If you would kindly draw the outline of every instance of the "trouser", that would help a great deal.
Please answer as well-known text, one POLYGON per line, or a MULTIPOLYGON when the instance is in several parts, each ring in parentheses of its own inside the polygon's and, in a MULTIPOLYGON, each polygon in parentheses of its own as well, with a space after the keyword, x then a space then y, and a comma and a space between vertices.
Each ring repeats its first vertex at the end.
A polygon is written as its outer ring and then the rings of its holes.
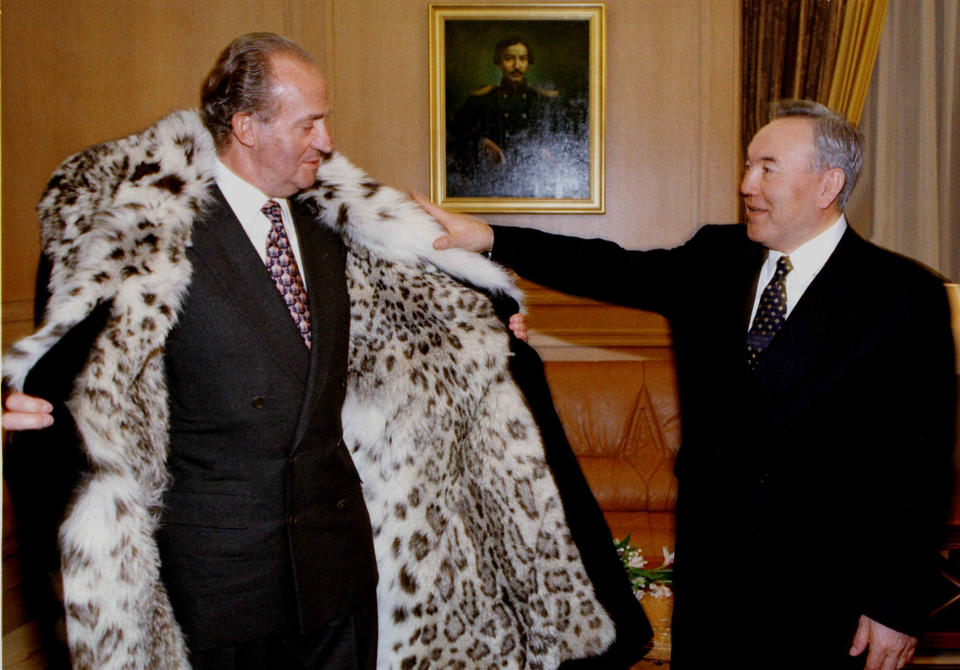
POLYGON ((374 598, 320 627, 305 633, 297 631, 275 635, 234 645, 191 653, 191 663, 194 670, 373 670, 376 666, 377 648, 377 622, 376 603, 374 598))

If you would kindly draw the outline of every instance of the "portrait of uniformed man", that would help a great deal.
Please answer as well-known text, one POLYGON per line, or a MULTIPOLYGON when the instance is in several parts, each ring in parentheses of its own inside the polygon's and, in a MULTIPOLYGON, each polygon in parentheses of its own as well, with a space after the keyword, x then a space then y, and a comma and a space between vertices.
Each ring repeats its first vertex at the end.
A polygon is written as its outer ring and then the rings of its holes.
POLYGON ((540 56, 524 36, 510 35, 499 40, 493 47, 492 60, 500 72, 500 82, 484 84, 471 90, 467 98, 451 117, 448 124, 447 195, 453 197, 584 198, 589 196, 589 139, 586 102, 561 90, 549 81, 534 76, 540 56))

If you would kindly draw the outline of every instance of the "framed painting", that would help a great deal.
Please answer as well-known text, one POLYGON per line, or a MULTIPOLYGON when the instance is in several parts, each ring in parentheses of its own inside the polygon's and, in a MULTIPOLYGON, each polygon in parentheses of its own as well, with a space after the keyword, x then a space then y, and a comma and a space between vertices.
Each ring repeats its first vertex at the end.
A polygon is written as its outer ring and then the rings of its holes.
POLYGON ((596 213, 604 212, 604 145, 605 23, 604 4, 463 4, 430 6, 430 179, 432 201, 452 210, 477 212, 596 213))

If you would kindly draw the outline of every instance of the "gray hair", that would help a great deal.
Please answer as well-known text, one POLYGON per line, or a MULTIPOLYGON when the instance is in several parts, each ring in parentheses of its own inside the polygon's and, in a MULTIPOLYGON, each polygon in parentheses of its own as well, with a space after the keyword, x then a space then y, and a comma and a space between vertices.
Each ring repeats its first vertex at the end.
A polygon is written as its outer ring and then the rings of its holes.
POLYGON ((842 169, 845 175, 845 184, 839 195, 840 210, 844 209, 859 176, 863 159, 863 137, 859 130, 844 117, 820 103, 808 100, 788 99, 772 103, 770 116, 771 120, 790 117, 804 117, 813 120, 815 151, 815 164, 813 168, 819 171, 836 168, 842 169))
POLYGON ((316 66, 316 61, 308 52, 291 40, 272 33, 260 32, 246 34, 235 39, 222 51, 203 84, 201 94, 201 110, 204 123, 211 134, 218 149, 223 149, 229 142, 232 130, 232 118, 236 113, 247 112, 255 113, 262 121, 269 122, 276 111, 270 91, 272 80, 270 57, 279 54, 289 55, 316 66))

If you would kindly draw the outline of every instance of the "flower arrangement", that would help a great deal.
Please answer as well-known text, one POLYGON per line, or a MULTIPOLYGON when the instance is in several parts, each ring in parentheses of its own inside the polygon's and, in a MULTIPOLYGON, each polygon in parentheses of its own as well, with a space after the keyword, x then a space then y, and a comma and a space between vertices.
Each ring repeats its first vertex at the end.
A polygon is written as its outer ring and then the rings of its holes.
POLYGON ((642 599, 647 592, 655 598, 662 598, 672 596, 671 588, 673 572, 674 552, 668 552, 667 547, 662 548, 664 560, 660 566, 655 568, 646 568, 647 563, 640 548, 630 544, 629 533, 623 540, 614 539, 615 547, 630 581, 637 598, 642 599))

